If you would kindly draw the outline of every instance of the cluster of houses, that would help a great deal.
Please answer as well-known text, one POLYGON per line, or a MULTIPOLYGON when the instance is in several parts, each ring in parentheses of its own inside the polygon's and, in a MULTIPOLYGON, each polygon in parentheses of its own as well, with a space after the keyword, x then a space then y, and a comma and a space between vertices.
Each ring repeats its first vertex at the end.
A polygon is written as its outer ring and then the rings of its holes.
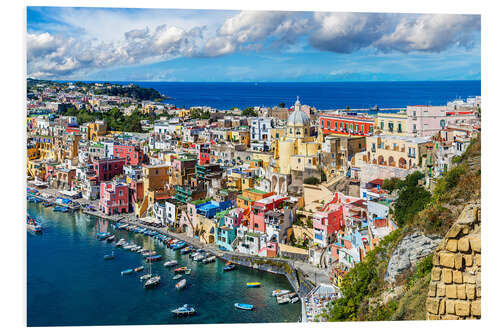
POLYGON ((205 108, 211 115, 209 119, 191 119, 189 110, 180 110, 151 102, 142 105, 143 112, 168 111, 172 115, 153 124, 150 133, 122 133, 110 130, 105 121, 78 124, 76 117, 59 116, 57 107, 45 114, 35 112, 46 95, 77 107, 82 103, 99 108, 111 102, 132 104, 140 102, 121 97, 76 95, 68 89, 61 91, 44 91, 36 96, 28 96, 28 116, 27 171, 28 181, 37 186, 56 189, 81 196, 104 215, 131 213, 138 219, 148 219, 160 225, 225 250, 267 257, 287 257, 305 261, 328 270, 333 283, 338 286, 345 274, 396 227, 388 211, 394 198, 382 186, 385 178, 402 177, 418 170, 425 173, 427 186, 432 186, 433 180, 451 168, 453 158, 462 154, 480 130, 480 97, 442 106, 410 106, 398 112, 362 114, 344 110, 322 111, 301 104, 298 98, 291 108, 255 108, 258 117, 231 116, 211 108, 205 108), (317 199, 306 196, 311 191, 329 191, 327 187, 340 178, 349 180, 350 192, 333 190, 326 196, 317 199))

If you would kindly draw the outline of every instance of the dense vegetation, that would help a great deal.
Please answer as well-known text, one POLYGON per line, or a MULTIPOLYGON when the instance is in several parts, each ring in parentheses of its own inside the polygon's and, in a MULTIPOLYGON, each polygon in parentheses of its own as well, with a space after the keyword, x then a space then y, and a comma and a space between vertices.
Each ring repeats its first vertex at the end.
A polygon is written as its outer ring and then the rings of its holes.
POLYGON ((162 95, 156 90, 152 88, 146 88, 140 87, 136 85, 126 86, 116 86, 114 85, 110 87, 96 88, 95 87, 94 92, 97 95, 103 95, 114 96, 129 97, 140 100, 160 101, 164 99, 162 95))
POLYGON ((406 177, 405 179, 397 182, 395 186, 399 193, 398 197, 394 204, 394 219, 400 227, 411 222, 418 212, 422 210, 431 200, 431 193, 418 183, 425 176, 420 172, 414 172, 406 177))
POLYGON ((70 108, 62 114, 65 116, 76 116, 80 125, 87 122, 92 122, 96 120, 104 120, 107 122, 109 130, 128 132, 144 132, 141 124, 141 120, 148 120, 152 122, 158 117, 153 114, 149 115, 142 114, 137 110, 133 111, 130 115, 126 116, 119 108, 115 107, 105 113, 97 112, 90 112, 85 109, 76 110, 75 108, 70 108))

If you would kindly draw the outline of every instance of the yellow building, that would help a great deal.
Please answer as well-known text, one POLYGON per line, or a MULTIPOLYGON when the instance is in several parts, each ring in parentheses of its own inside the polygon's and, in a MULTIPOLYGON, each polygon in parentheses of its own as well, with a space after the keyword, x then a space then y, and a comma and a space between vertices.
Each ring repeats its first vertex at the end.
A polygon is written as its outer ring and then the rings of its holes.
POLYGON ((408 117, 407 112, 403 110, 398 113, 378 113, 375 119, 375 129, 381 132, 380 134, 390 135, 407 136, 407 123, 408 117))
POLYGON ((107 125, 105 121, 100 120, 95 122, 91 123, 88 124, 88 131, 90 140, 94 141, 98 141, 99 137, 101 136, 105 136, 107 132, 107 125))
POLYGON ((177 117, 182 118, 190 115, 190 110, 182 109, 178 110, 176 110, 177 114, 177 117))
POLYGON ((401 168, 402 169, 409 169, 418 167, 421 164, 422 158, 427 152, 426 146, 431 140, 427 137, 409 137, 401 136, 375 135, 370 137, 366 137, 366 151, 362 156, 363 162, 370 164, 401 168))
POLYGON ((28 160, 27 165, 27 174, 33 178, 36 179, 43 179, 45 175, 45 164, 38 160, 28 160))
POLYGON ((286 134, 278 143, 274 158, 279 162, 280 173, 285 174, 289 174, 293 171, 303 171, 307 168, 316 168, 318 161, 316 157, 321 148, 321 143, 317 141, 315 137, 311 136, 310 121, 308 116, 301 110, 298 98, 295 104, 295 109, 290 115, 287 122, 286 134))
POLYGON ((156 108, 157 107, 153 104, 147 104, 142 107, 141 112, 144 114, 153 114, 155 112, 156 108))
POLYGON ((173 188, 169 185, 170 165, 152 165, 150 166, 143 166, 142 171, 144 198, 142 202, 136 203, 134 209, 136 217, 140 217, 144 216, 148 208, 152 206, 157 199, 166 199, 166 197, 173 195, 173 188))
POLYGON ((271 128, 269 129, 270 135, 272 140, 279 140, 284 137, 285 137, 286 133, 286 127, 281 127, 277 128, 271 128))

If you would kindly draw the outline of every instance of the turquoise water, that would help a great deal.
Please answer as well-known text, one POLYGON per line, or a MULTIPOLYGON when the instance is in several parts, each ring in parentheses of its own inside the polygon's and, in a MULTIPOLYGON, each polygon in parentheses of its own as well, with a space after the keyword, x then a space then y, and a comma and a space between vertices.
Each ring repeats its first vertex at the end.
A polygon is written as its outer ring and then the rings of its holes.
POLYGON ((164 247, 160 242, 151 240, 151 245, 165 258, 161 262, 153 263, 152 270, 161 276, 161 284, 157 289, 145 290, 139 278, 148 269, 142 255, 117 248, 108 242, 96 240, 95 234, 100 231, 110 231, 141 246, 149 244, 149 237, 122 231, 116 231, 105 221, 79 213, 72 214, 55 212, 38 204, 28 203, 28 213, 41 221, 44 230, 41 236, 28 232, 27 239, 27 326, 179 324, 296 322, 300 319, 300 303, 280 305, 269 295, 273 289, 292 289, 285 277, 239 266, 235 271, 223 272, 224 261, 205 265, 164 247), (178 292, 175 288, 173 268, 165 268, 162 262, 173 259, 178 260, 180 265, 193 269, 191 275, 187 275, 187 288, 178 292), (186 303, 194 305, 198 312, 194 317, 175 318, 169 311, 186 303), (121 277, 121 270, 146 265, 145 271, 121 277), (254 304, 255 311, 235 310, 235 302, 254 304), (246 288, 246 282, 261 281, 261 288, 246 288), (115 260, 104 261, 103 256, 114 250, 115 260))

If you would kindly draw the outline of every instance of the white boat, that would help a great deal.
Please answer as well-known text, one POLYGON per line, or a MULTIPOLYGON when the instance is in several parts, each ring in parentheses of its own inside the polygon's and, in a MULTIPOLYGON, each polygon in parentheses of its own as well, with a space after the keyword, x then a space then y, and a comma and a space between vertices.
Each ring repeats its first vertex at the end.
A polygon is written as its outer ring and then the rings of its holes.
POLYGON ((183 279, 176 284, 176 289, 179 290, 183 289, 186 285, 186 279, 183 279))
POLYGON ((294 304, 295 303, 299 301, 299 297, 297 296, 293 297, 290 301, 290 303, 294 304))
POLYGON ((193 260, 196 261, 200 261, 204 259, 205 259, 205 254, 196 254, 198 255, 194 256, 193 260))
POLYGON ((116 244, 117 247, 123 246, 125 244, 125 240, 123 238, 119 240, 116 244))
POLYGON ((290 293, 290 290, 286 290, 276 289, 277 290, 273 290, 272 295, 274 297, 284 295, 290 293))
POLYGON ((150 274, 145 274, 144 276, 143 274, 140 278, 140 280, 147 280, 151 278, 153 276, 150 274))
POLYGON ((145 288, 153 287, 159 285, 160 281, 160 276, 158 275, 154 275, 156 276, 153 276, 146 281, 144 285, 145 288))
POLYGON ((276 299, 278 304, 283 304, 288 303, 290 302, 290 298, 288 296, 284 295, 280 296, 277 296, 276 299))
POLYGON ((208 257, 204 259, 203 260, 202 262, 206 264, 209 263, 214 262, 216 258, 216 256, 212 256, 208 257))
POLYGON ((127 250, 131 250, 134 246, 135 245, 126 245, 122 247, 124 248, 123 249, 127 250))
POLYGON ((165 268, 166 267, 169 267, 177 265, 178 262, 175 260, 170 260, 172 261, 168 261, 164 263, 165 268))

